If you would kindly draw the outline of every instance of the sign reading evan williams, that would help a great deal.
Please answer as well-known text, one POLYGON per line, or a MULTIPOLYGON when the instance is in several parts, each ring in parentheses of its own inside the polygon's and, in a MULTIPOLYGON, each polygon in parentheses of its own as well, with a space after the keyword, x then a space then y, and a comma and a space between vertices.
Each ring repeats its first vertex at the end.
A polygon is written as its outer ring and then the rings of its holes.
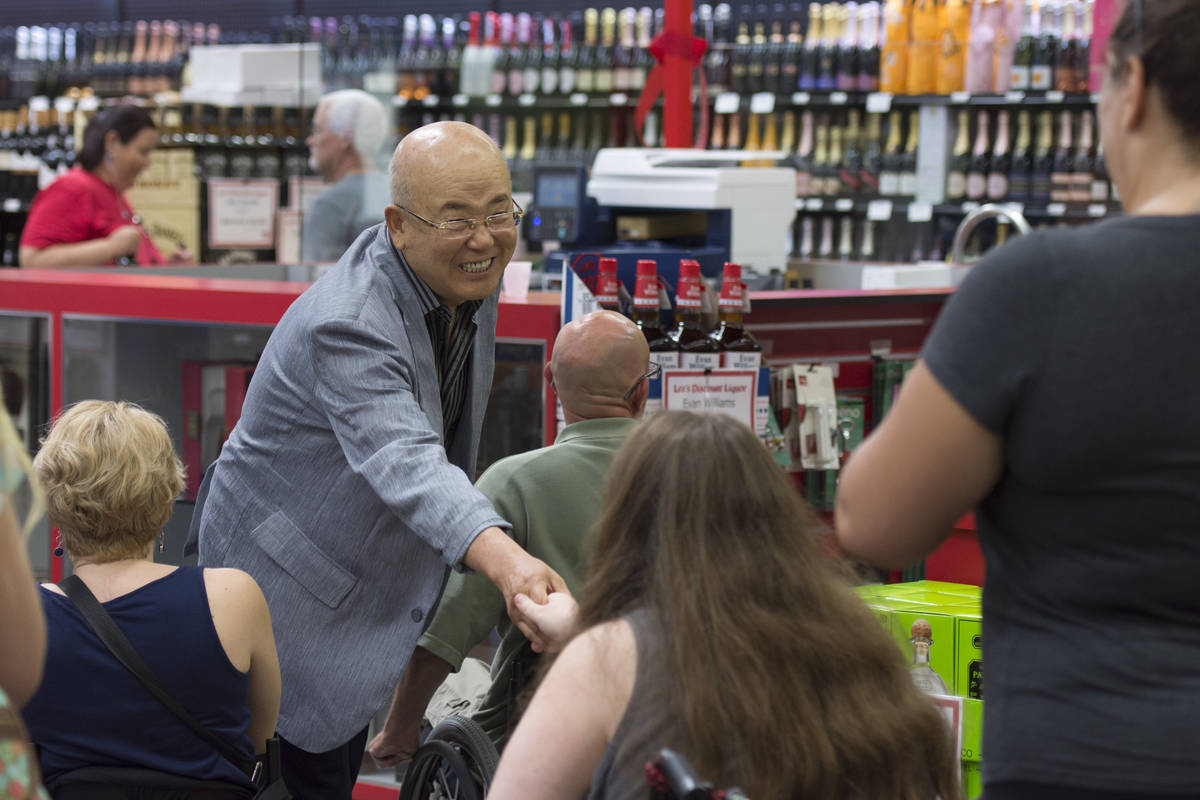
POLYGON ((209 215, 208 244, 213 249, 232 248, 272 249, 275 245, 275 220, 278 203, 278 182, 274 179, 210 179, 208 183, 209 215))
POLYGON ((664 407, 669 410, 725 413, 746 424, 753 430, 755 426, 754 406, 755 402, 755 389, 758 378, 758 371, 713 369, 707 371, 676 369, 665 369, 662 374, 664 407))

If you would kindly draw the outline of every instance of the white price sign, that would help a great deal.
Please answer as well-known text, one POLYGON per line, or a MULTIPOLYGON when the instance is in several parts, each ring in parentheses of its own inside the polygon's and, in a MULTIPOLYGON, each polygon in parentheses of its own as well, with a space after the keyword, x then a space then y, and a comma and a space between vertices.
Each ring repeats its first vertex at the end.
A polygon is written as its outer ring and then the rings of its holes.
POLYGON ((846 92, 840 91, 830 92, 829 99, 830 105, 845 105, 848 100, 848 96, 846 92))
POLYGON ((210 248, 236 248, 269 249, 275 247, 275 226, 278 201, 278 182, 274 179, 210 179, 208 184, 209 214, 208 243, 210 248))
POLYGON ((797 92, 792 94, 792 104, 800 106, 807 105, 810 103, 811 98, 809 92, 797 92))
POLYGON ((889 93, 874 92, 867 95, 866 100, 866 111, 869 113, 887 113, 891 110, 893 95, 889 93))
POLYGON ((740 103, 740 95, 733 92, 726 92, 717 96, 714 105, 714 112, 720 114, 736 113, 739 109, 740 103))
POLYGON ((534 105, 536 102, 536 96, 531 93, 521 93, 517 99, 518 105, 522 107, 528 107, 534 105))
POLYGON ((891 200, 874 200, 869 202, 867 210, 867 219, 871 221, 887 221, 891 219, 893 210, 893 205, 891 200))
POLYGON ((430 94, 425 96, 422 100, 423 105, 427 107, 435 107, 439 105, 440 101, 439 95, 430 94))
POLYGON ((717 369, 708 371, 673 369, 665 369, 662 375, 664 407, 669 410, 684 410, 702 412, 724 413, 746 424, 753 430, 755 425, 754 410, 758 371, 717 369))
POLYGON ((805 201, 804 206, 805 210, 812 212, 821 211, 823 208, 823 200, 820 198, 810 198, 805 201))
POLYGON ((854 201, 849 198, 840 198, 835 201, 835 210, 839 212, 848 212, 854 209, 854 201))
POLYGON ((1064 216, 1066 209, 1066 205, 1063 203, 1049 203, 1046 208, 1046 212, 1049 216, 1060 217, 1064 216))
POLYGON ((768 114, 773 112, 775 107, 775 97, 774 93, 766 92, 761 92, 752 95, 750 103, 750 109, 751 113, 760 114, 768 114))
POLYGON ((909 222, 929 222, 932 218, 932 204, 925 202, 915 201, 909 204, 907 211, 907 218, 909 222))
POLYGON ((460 93, 453 95, 451 103, 455 107, 464 107, 468 105, 469 101, 468 95, 460 93))
POLYGON ((501 105, 502 99, 499 94, 488 94, 485 98, 485 104, 490 107, 497 107, 501 105))
POLYGON ((628 102, 628 98, 626 94, 622 93, 615 93, 610 95, 609 101, 612 106, 625 106, 628 102))
POLYGON ((571 94, 569 97, 569 103, 573 106, 586 106, 588 99, 587 93, 576 92, 571 94))

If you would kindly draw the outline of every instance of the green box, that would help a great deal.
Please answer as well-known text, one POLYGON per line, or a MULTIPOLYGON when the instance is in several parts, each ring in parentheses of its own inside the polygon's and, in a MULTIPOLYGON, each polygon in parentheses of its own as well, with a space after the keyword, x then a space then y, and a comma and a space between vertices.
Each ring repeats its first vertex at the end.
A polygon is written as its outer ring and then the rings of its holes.
POLYGON ((891 616, 893 636, 899 644, 906 659, 911 666, 913 659, 913 647, 911 641, 911 629, 914 622, 920 619, 926 620, 931 628, 931 644, 929 654, 929 666, 945 683, 948 693, 954 694, 955 662, 955 618, 934 605, 902 607, 909 604, 907 601, 893 609, 891 616))
POLYGON ((950 582, 927 580, 915 582, 931 591, 935 591, 944 594, 975 598, 980 598, 982 593, 981 587, 970 584, 952 583, 950 582))
POLYGON ((964 791, 964 795, 967 800, 975 800, 983 795, 982 774, 982 765, 978 762, 963 762, 961 766, 962 770, 962 783, 964 791))
POLYGON ((837 398, 837 424, 840 437, 840 446, 843 450, 852 452, 862 442, 865 432, 865 403, 863 398, 858 396, 839 396, 837 398))
POLYGON ((983 761, 982 745, 983 701, 963 697, 961 758, 964 763, 979 763, 983 761))
POLYGON ((966 698, 982 701, 983 693, 982 613, 977 607, 963 606, 946 609, 955 615, 956 622, 955 635, 956 640, 955 671, 956 692, 966 698))

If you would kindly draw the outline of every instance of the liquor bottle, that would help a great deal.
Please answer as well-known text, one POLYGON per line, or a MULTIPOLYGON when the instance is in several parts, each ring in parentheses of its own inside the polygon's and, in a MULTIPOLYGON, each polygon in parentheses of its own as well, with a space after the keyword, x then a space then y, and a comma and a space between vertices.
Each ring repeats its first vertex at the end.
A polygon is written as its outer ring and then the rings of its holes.
POLYGON ((537 94, 541 89, 541 67, 543 48, 539 40, 541 35, 540 25, 537 20, 531 19, 529 26, 529 37, 527 43, 525 56, 523 85, 522 89, 524 93, 537 94))
POLYGON ((632 63, 634 43, 634 29, 635 9, 628 7, 619 11, 617 17, 617 39, 611 53, 613 81, 612 89, 617 92, 627 92, 630 88, 630 70, 632 63))
POLYGON ((844 135, 843 152, 839 165, 838 183, 840 194, 855 195, 861 190, 861 177, 862 159, 860 147, 861 135, 859 112, 853 109, 848 112, 848 121, 844 135))
POLYGON ((860 189, 866 196, 874 196, 880 194, 881 152, 882 142, 881 125, 882 115, 875 113, 867 113, 867 127, 860 171, 860 189))
POLYGON ((1036 91, 1045 91, 1053 88, 1054 82, 1053 67, 1058 44, 1056 22, 1059 18, 1057 9, 1047 0, 1046 4, 1038 7, 1038 37, 1033 56, 1031 71, 1030 88, 1036 91))
POLYGON ((825 117, 822 117, 821 123, 816 129, 815 145, 812 166, 811 195, 820 196, 834 193, 837 179, 833 176, 828 145, 830 136, 830 128, 825 117))
MULTIPOLYGON (((778 124, 778 118, 776 114, 772 113, 766 115, 763 129, 763 133, 761 143, 761 149, 765 151, 775 151, 781 149, 780 138, 778 124)), ((770 160, 764 160, 760 162, 760 166, 774 166, 774 162, 770 160)))
POLYGON ((822 36, 816 84, 816 89, 825 91, 837 89, 837 58, 838 42, 841 34, 840 21, 840 6, 834 3, 826 3, 822 8, 822 21, 821 30, 822 36))
POLYGON ((765 70, 768 57, 767 48, 768 43, 765 22, 761 19, 754 22, 750 46, 748 52, 746 66, 746 81, 744 91, 748 93, 756 93, 765 90, 765 70))
POLYGON ((908 94, 926 94, 936 91, 937 81, 938 47, 938 8, 936 0, 914 0, 911 10, 911 42, 909 48, 906 85, 908 94))
POLYGON ((671 335, 679 349, 680 367, 687 369, 708 369, 721 367, 721 352, 719 343, 704 333, 701 325, 702 289, 699 262, 689 259, 682 259, 679 264, 679 277, 676 296, 675 328, 671 335))
POLYGON ((884 35, 881 47, 880 80, 880 89, 885 92, 896 94, 906 93, 907 87, 907 75, 909 55, 909 31, 911 6, 907 0, 885 0, 883 11, 884 35))
POLYGON ((1041 205, 1050 202, 1052 191, 1052 175, 1054 162, 1052 150, 1053 144, 1052 117, 1050 111, 1044 111, 1039 114, 1038 125, 1038 133, 1031 174, 1031 185, 1030 198, 1031 202, 1041 205))
POLYGON ((461 66, 462 49, 456 38, 458 25, 453 17, 443 17, 441 24, 442 46, 444 54, 439 92, 442 96, 451 96, 459 92, 458 80, 461 66))
POLYGON ((832 216, 824 216, 821 220, 821 229, 820 240, 817 252, 817 258, 824 260, 831 260, 834 252, 834 220, 832 216))
POLYGON ((968 200, 980 200, 985 196, 987 189, 987 178, 989 171, 988 147, 989 143, 988 128, 988 112, 980 109, 977 119, 976 138, 971 157, 967 167, 966 196, 968 200))
POLYGON ((1037 32, 1035 28, 1035 0, 1025 0, 1023 24, 1021 36, 1017 44, 1010 76, 1010 89, 1015 90, 1026 91, 1031 89, 1031 73, 1033 62, 1037 32))
MULTIPOLYGON (((776 3, 776 18, 771 21, 770 32, 767 40, 765 60, 763 75, 763 90, 774 93, 784 92, 784 60, 786 48, 786 42, 783 25, 783 20, 778 16, 782 14, 783 3, 776 3)), ((794 86, 794 82, 786 84, 786 91, 791 92, 794 86)))
POLYGON ((960 202, 966 197, 966 179, 970 156, 969 129, 969 112, 963 109, 958 112, 957 134, 947 177, 946 197, 949 202, 960 202))
POLYGON ((899 184, 899 191, 902 196, 912 197, 916 195, 916 183, 917 149, 919 137, 919 117, 917 111, 912 111, 909 116, 908 125, 908 136, 905 149, 901 161, 899 184))
POLYGON ((740 94, 747 92, 747 84, 750 42, 749 25, 746 21, 740 21, 737 27, 737 32, 730 58, 730 73, 731 81, 729 90, 740 94))
POLYGON ((983 21, 987 25, 994 14, 995 36, 993 74, 993 84, 990 91, 1002 94, 1008 92, 1011 88, 1010 82, 1016 47, 1021 35, 1020 24, 1022 19, 1019 13, 1019 0, 1013 0, 1007 3, 997 3, 994 8, 993 15, 984 14, 983 21))
POLYGON ((523 12, 515 16, 515 34, 513 43, 509 50, 507 87, 509 94, 518 95, 527 91, 526 80, 527 74, 526 65, 530 49, 530 29, 532 22, 530 15, 523 12))
POLYGON ((945 0, 938 11, 939 19, 938 25, 940 36, 936 84, 936 90, 940 95, 964 90, 971 9, 968 0, 945 0))
POLYGON ((857 86, 858 90, 871 92, 879 90, 880 78, 880 3, 876 0, 871 0, 860 5, 859 42, 859 72, 857 86))
POLYGON ((727 117, 730 115, 722 114, 714 114, 712 120, 712 126, 709 145, 709 149, 716 150, 721 150, 725 148, 725 132, 727 125, 727 117))
POLYGON ((584 12, 584 36, 577 62, 576 73, 576 83, 578 91, 588 93, 596 90, 595 79, 595 51, 597 43, 597 36, 599 13, 595 8, 587 8, 584 12))
POLYGON ((782 124, 778 145, 778 149, 792 155, 784 159, 790 163, 795 164, 794 154, 791 153, 796 146, 795 115, 790 111, 783 111, 782 124))
POLYGON ((1007 111, 1001 110, 998 114, 998 118, 996 136, 993 148, 987 180, 987 197, 992 200, 1004 200, 1009 194, 1009 177, 1012 160, 1008 150, 1009 142, 1009 116, 1007 111))
POLYGON ((705 58, 705 67, 710 93, 714 96, 728 90, 730 83, 730 55, 732 12, 729 3, 720 3, 713 9, 713 25, 708 52, 705 58))
POLYGON ((588 125, 589 114, 585 111, 572 112, 573 140, 568 153, 568 160, 587 165, 591 162, 587 159, 588 125))
POLYGON ((899 112, 893 111, 889 114, 888 133, 888 138, 882 159, 879 180, 879 193, 885 197, 893 197, 900 194, 900 176, 902 156, 900 150, 902 141, 901 132, 901 116, 899 112))
POLYGON ((558 88, 561 93, 568 95, 576 91, 577 85, 577 51, 572 44, 572 25, 568 19, 560 20, 559 67, 558 88))
POLYGON ((1009 196, 1012 201, 1023 203, 1028 202, 1031 198, 1031 176, 1033 161, 1031 149, 1031 129, 1030 112, 1022 110, 1018 114, 1018 131, 1013 153, 1009 179, 1009 196))
POLYGON ((507 13, 498 14, 495 36, 496 57, 493 61, 489 76, 487 90, 492 94, 497 95, 505 93, 509 84, 510 60, 513 56, 514 38, 514 26, 512 14, 507 13))
POLYGON ((862 228, 863 231, 859 253, 859 259, 863 261, 872 261, 875 257, 875 222, 869 219, 864 221, 862 228))
POLYGON ((839 261, 849 261, 853 254, 853 222, 850 216, 843 216, 839 222, 839 232, 837 253, 839 261))
POLYGON ((813 217, 805 215, 801 221, 801 232, 800 243, 797 249, 797 255, 803 261, 811 261, 814 254, 814 221, 813 217))
MULTIPOLYGON (((747 129, 744 149, 748 151, 757 151, 762 149, 760 133, 760 119, 761 115, 754 113, 747 114, 747 129)), ((755 162, 743 162, 743 166, 754 166, 755 162)))
POLYGON ((608 93, 613 91, 613 80, 612 50, 615 40, 615 30, 617 14, 616 10, 612 8, 604 8, 601 12, 601 31, 600 46, 596 49, 594 58, 595 80, 595 91, 601 93, 608 93))
POLYGON ((619 288, 618 263, 616 258, 608 257, 600 257, 598 264, 598 268, 596 288, 596 300, 601 309, 619 312, 619 288))
POLYGON ((1093 145, 1093 119, 1091 111, 1085 110, 1082 114, 1079 139, 1077 144, 1073 162, 1073 172, 1071 192, 1071 200, 1080 203, 1087 203, 1091 201, 1092 193, 1092 183, 1094 168, 1094 161, 1091 153, 1093 145))
POLYGON ((636 281, 633 301, 634 305, 633 319, 645 337, 650 351, 650 359, 664 368, 677 368, 680 364, 678 344, 661 328, 657 271, 657 262, 649 259, 639 259, 636 266, 636 281))
POLYGON ((1072 202, 1073 171, 1072 142, 1072 116, 1070 111, 1064 109, 1060 116, 1059 141, 1054 155, 1050 193, 1052 202, 1072 202))
POLYGON ((841 34, 836 55, 836 85, 839 90, 853 90, 857 88, 860 69, 859 56, 858 23, 858 3, 854 0, 843 3, 839 15, 839 21, 841 25, 841 34))
POLYGON ((808 21, 807 32, 803 41, 800 67, 798 77, 797 88, 803 91, 811 91, 817 88, 818 76, 820 69, 821 51, 823 47, 821 25, 821 4, 817 2, 810 2, 808 6, 808 21))
POLYGON ((1085 0, 1085 2, 1076 4, 1077 26, 1079 37, 1075 70, 1076 78, 1076 85, 1074 90, 1080 92, 1088 92, 1090 87, 1090 55, 1093 30, 1093 0, 1085 0))
POLYGON ((829 136, 829 154, 825 180, 826 194, 831 195, 851 194, 851 188, 843 183, 842 164, 845 149, 846 131, 842 125, 834 124, 831 128, 829 136))
POLYGON ((642 7, 637 14, 637 36, 630 76, 630 90, 639 93, 644 89, 649 73, 654 65, 654 59, 649 50, 652 39, 652 28, 655 11, 647 7, 642 7))
POLYGON ((541 93, 547 95, 556 94, 559 90, 559 52, 555 42, 555 20, 550 17, 545 17, 542 22, 542 33, 541 72, 539 87, 541 93))
POLYGON ((758 370, 762 361, 762 347, 744 328, 743 319, 744 297, 745 288, 742 282, 741 265, 733 262, 725 262, 723 269, 722 285, 718 302, 719 324, 712 337, 720 348, 720 367, 750 370, 758 370))
MULTIPOLYGON (((813 150, 814 144, 813 113, 806 109, 801 116, 801 131, 798 145, 795 153, 796 197, 806 197, 812 194, 820 194, 816 190, 814 176, 814 161, 813 150)), ((818 132, 818 138, 823 138, 823 132, 818 132)))
MULTIPOLYGON (((414 76, 415 87, 413 96, 414 100, 422 100, 433 92, 436 86, 441 69, 441 51, 436 45, 436 23, 431 14, 423 14, 419 16, 418 29, 418 48, 414 76)), ((350 59, 346 59, 346 71, 341 74, 353 73, 354 65, 350 59)), ((350 85, 344 79, 342 85, 350 85)), ((343 53, 349 52, 343 49, 343 53)))
POLYGON ((1062 18, 1062 32, 1055 57, 1054 70, 1054 88, 1060 91, 1069 92, 1075 91, 1077 82, 1075 69, 1078 62, 1078 40, 1075 28, 1076 17, 1074 0, 1067 0, 1066 4, 1059 6, 1057 12, 1062 18))
POLYGON ((912 623, 910 640, 913 650, 913 660, 910 669, 910 676, 917 688, 929 694, 948 695, 948 689, 943 679, 929 666, 929 658, 930 650, 933 644, 931 627, 927 620, 917 619, 912 623))
POLYGON ((1110 182, 1102 147, 1098 145, 1090 187, 1090 203, 1107 203, 1111 201, 1110 182))

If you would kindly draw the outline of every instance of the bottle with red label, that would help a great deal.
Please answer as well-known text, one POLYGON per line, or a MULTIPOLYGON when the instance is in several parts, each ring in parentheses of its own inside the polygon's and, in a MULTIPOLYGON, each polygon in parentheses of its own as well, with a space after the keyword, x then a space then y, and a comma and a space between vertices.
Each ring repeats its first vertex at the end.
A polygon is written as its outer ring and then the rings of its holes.
POLYGON ((722 285, 719 302, 720 323, 712 338, 719 344, 721 351, 721 366, 726 368, 747 369, 758 369, 762 364, 762 347, 744 328, 742 316, 744 307, 744 286, 741 279, 741 264, 727 262, 724 266, 722 285))
POLYGON ((680 357, 680 367, 688 369, 720 368, 720 345, 706 335, 701 325, 702 291, 699 262, 689 259, 680 260, 676 305, 676 327, 672 335, 678 346, 680 357))
POLYGON ((637 260, 634 302, 634 321, 645 336, 650 350, 650 359, 664 368, 674 368, 679 366, 679 353, 678 346, 668 333, 661 328, 659 309, 659 288, 657 274, 657 264, 653 259, 637 260))
POLYGON ((599 263, 596 290, 596 297, 598 305, 603 309, 619 312, 619 284, 617 259, 609 257, 601 257, 599 263))

